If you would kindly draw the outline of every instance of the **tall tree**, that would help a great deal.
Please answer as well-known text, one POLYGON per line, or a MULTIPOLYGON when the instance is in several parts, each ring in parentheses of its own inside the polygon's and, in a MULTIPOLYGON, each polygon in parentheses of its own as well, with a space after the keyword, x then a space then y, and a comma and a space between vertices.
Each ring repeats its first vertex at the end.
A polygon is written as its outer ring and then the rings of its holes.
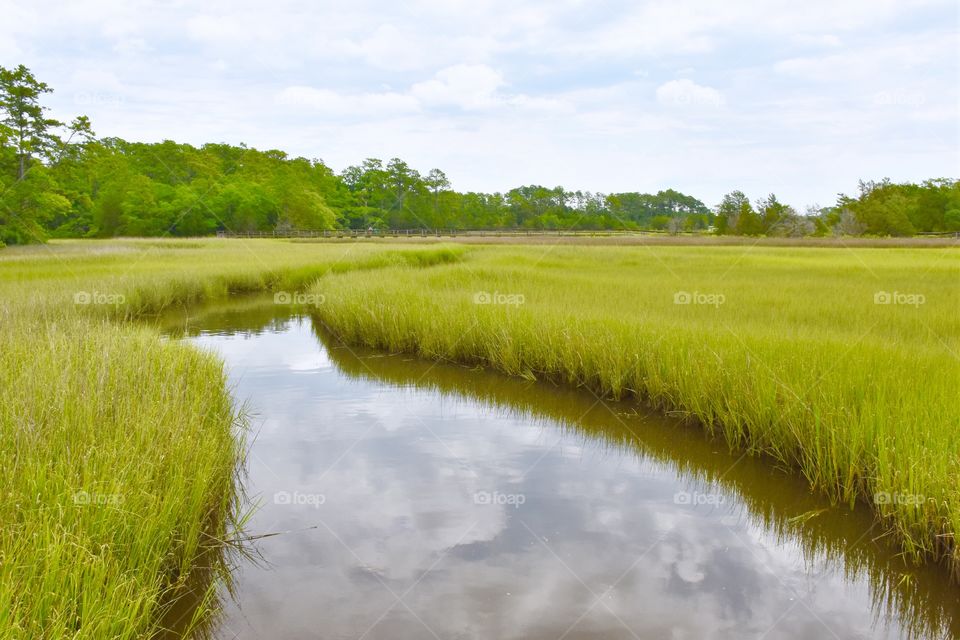
POLYGON ((441 194, 448 190, 450 186, 450 182, 444 172, 440 169, 434 168, 429 171, 423 181, 431 195, 432 207, 432 220, 435 227, 443 226, 444 218, 440 213, 441 194))
MULTIPOLYGON (((3 167, 4 176, 0 181, 0 241, 21 243, 41 240, 45 237, 44 224, 46 220, 59 215, 70 208, 70 202, 55 192, 55 185, 49 175, 27 175, 42 158, 51 158, 60 141, 55 132, 56 127, 63 126, 59 121, 46 117, 46 108, 40 103, 42 95, 53 91, 48 85, 37 80, 23 64, 13 69, 0 68, 0 152, 12 151, 13 167, 3 167)), ((79 130, 89 131, 89 121, 83 120, 75 123, 79 130)), ((0 153, 1 161, 12 153, 0 153)))
MULTIPOLYGON (((23 179, 34 155, 48 155, 55 149, 58 139, 53 132, 54 128, 62 126, 61 122, 46 117, 47 108, 40 104, 41 96, 53 90, 45 83, 38 81, 24 65, 19 65, 13 70, 0 67, 0 123, 3 127, 3 137, 16 150, 17 164, 17 180, 23 179)), ((83 123, 89 130, 89 121, 84 118, 83 123)))

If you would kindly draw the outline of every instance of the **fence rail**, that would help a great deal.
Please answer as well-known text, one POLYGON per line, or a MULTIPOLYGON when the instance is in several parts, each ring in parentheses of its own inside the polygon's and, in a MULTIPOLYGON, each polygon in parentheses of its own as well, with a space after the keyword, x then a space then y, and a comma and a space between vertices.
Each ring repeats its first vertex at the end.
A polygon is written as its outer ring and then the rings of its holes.
MULTIPOLYGON (((226 238, 293 238, 316 239, 320 238, 335 239, 459 237, 527 237, 548 236, 552 237, 573 236, 587 237, 688 236, 699 236, 710 235, 706 230, 673 232, 664 230, 570 230, 534 229, 368 229, 340 229, 336 230, 308 230, 235 232, 229 231, 217 231, 217 237, 226 238)), ((960 238, 960 232, 919 232, 914 236, 918 238, 960 238)))
POLYGON ((642 231, 614 230, 575 230, 521 229, 374 229, 341 229, 337 230, 302 230, 257 232, 243 232, 221 231, 217 232, 218 237, 231 238, 392 238, 459 237, 497 237, 570 236, 655 236, 678 235, 704 235, 702 231, 689 231, 675 232, 646 230, 642 231))

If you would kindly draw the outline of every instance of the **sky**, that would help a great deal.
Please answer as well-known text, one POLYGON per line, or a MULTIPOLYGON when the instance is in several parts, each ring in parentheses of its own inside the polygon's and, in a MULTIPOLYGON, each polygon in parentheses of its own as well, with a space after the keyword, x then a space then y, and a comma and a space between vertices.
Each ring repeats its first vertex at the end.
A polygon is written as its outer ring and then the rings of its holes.
POLYGON ((755 199, 772 192, 795 206, 832 203, 838 192, 856 193, 858 178, 908 181, 960 176, 960 4, 953 0, 812 0, 494 1, 217 2, 0 1, 0 66, 24 64, 56 91, 46 100, 56 118, 90 115, 96 134, 139 141, 226 142, 321 159, 337 171, 370 157, 400 157, 424 173, 435 166, 444 170, 457 190, 504 191, 524 183, 600 192, 680 190, 713 205, 734 188, 755 199))

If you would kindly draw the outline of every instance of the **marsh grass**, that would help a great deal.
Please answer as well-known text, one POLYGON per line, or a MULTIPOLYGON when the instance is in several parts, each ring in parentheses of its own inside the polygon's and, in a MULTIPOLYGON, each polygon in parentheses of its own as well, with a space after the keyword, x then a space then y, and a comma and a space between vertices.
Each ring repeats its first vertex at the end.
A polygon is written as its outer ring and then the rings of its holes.
MULTIPOLYGON (((212 538, 225 538, 227 519, 237 512, 233 475, 242 447, 221 366, 212 356, 175 344, 160 344, 149 331, 78 321, 68 329, 21 331, 13 341, 4 336, 0 358, 4 402, 0 412, 0 449, 5 461, 0 467, 0 485, 6 489, 0 547, 5 558, 0 578, 0 600, 13 605, 0 608, 0 627, 25 637, 129 637, 132 630, 148 630, 165 595, 183 584, 212 538)), ((212 589, 200 598, 210 600, 212 589)))
POLYGON ((867 502, 908 559, 940 558, 956 575, 960 563, 953 535, 960 529, 960 290, 960 254, 948 248, 884 248, 457 246, 393 243, 296 243, 271 240, 71 241, 0 251, 0 489, 0 637, 140 638, 160 634, 185 587, 203 595, 186 611, 188 632, 198 633, 214 615, 218 591, 229 584, 229 545, 243 519, 235 476, 243 458, 243 431, 217 359, 181 344, 161 341, 155 329, 126 321, 237 293, 286 290, 323 294, 315 317, 348 342, 495 368, 505 373, 582 387, 602 398, 640 400, 697 424, 736 450, 772 456, 836 502, 867 502), (922 294, 923 304, 875 304, 877 293, 922 294), (691 294, 696 303, 676 304, 678 293, 691 294))
POLYGON ((161 312, 169 307, 223 297, 234 293, 306 287, 329 274, 392 267, 425 266, 458 259, 459 252, 441 247, 398 249, 351 247, 299 247, 276 241, 231 242, 202 240, 187 243, 151 241, 65 242, 0 254, 0 502, 0 638, 142 638, 165 634, 200 636, 216 613, 218 595, 229 586, 230 564, 244 520, 236 475, 242 468, 245 432, 238 409, 232 404, 221 363, 215 356, 177 342, 161 341, 155 328, 123 321, 161 312))
POLYGON ((868 503, 908 559, 943 561, 956 578, 960 564, 954 537, 960 526, 960 279, 960 254, 950 249, 810 249, 719 247, 488 247, 471 252, 464 262, 426 271, 388 269, 371 280, 355 273, 321 281, 315 289, 327 300, 315 313, 325 326, 346 342, 437 359, 488 366, 515 376, 546 379, 590 390, 600 398, 634 398, 698 424, 736 450, 769 456, 802 474, 811 487, 837 502, 868 503), (923 295, 923 303, 907 304, 905 295, 923 295), (900 302, 883 303, 882 294, 898 295, 900 302))

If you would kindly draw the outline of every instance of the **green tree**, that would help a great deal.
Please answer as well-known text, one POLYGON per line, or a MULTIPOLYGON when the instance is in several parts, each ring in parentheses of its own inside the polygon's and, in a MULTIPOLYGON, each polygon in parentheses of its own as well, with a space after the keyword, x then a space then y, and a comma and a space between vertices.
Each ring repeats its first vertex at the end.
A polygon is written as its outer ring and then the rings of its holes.
POLYGON ((757 202, 757 212, 760 218, 760 226, 763 233, 769 234, 775 231, 780 224, 788 219, 796 216, 796 212, 790 207, 780 202, 772 192, 768 197, 757 202))
POLYGON ((47 108, 40 103, 43 95, 53 91, 48 85, 39 81, 24 64, 12 69, 0 67, 0 177, 0 241, 20 243, 42 241, 46 236, 46 228, 54 221, 61 222, 72 207, 71 201, 59 192, 56 177, 43 162, 55 161, 60 154, 78 159, 84 145, 94 138, 89 119, 84 116, 77 117, 67 128, 69 136, 65 142, 57 135, 57 129, 64 124, 46 116, 47 108))
POLYGON ((387 187, 389 195, 388 215, 392 227, 427 227, 428 225, 421 213, 415 205, 416 196, 426 193, 426 185, 418 172, 401 159, 392 157, 386 168, 387 187))
POLYGON ((945 230, 955 232, 960 231, 960 209, 950 209, 945 214, 945 230))
POLYGON ((3 137, 7 144, 11 144, 15 150, 17 162, 17 179, 22 181, 35 155, 48 155, 56 146, 57 138, 53 131, 55 127, 63 126, 61 122, 45 117, 46 108, 39 103, 43 94, 52 92, 51 88, 46 84, 37 80, 23 64, 13 69, 0 68, 0 123, 3 127, 3 137))
POLYGON ((431 196, 432 214, 431 218, 432 226, 436 227, 449 226, 458 226, 456 223, 448 224, 447 216, 441 213, 441 203, 443 200, 443 195, 447 193, 450 187, 450 183, 445 173, 439 169, 434 168, 429 171, 423 181, 431 196))
POLYGON ((743 192, 737 190, 724 195, 722 202, 716 207, 716 233, 721 234, 756 235, 762 232, 762 223, 760 218, 754 210, 748 198, 743 192))
POLYGON ((13 69, 0 67, 0 145, 12 151, 1 156, 13 160, 12 166, 4 167, 5 178, 0 185, 3 189, 0 205, 0 241, 21 243, 41 240, 43 236, 42 217, 45 210, 42 205, 50 199, 41 191, 50 187, 50 180, 34 177, 26 181, 27 174, 38 156, 48 155, 56 140, 53 129, 62 124, 45 116, 46 109, 40 102, 42 95, 52 91, 48 85, 38 81, 23 64, 13 69))

